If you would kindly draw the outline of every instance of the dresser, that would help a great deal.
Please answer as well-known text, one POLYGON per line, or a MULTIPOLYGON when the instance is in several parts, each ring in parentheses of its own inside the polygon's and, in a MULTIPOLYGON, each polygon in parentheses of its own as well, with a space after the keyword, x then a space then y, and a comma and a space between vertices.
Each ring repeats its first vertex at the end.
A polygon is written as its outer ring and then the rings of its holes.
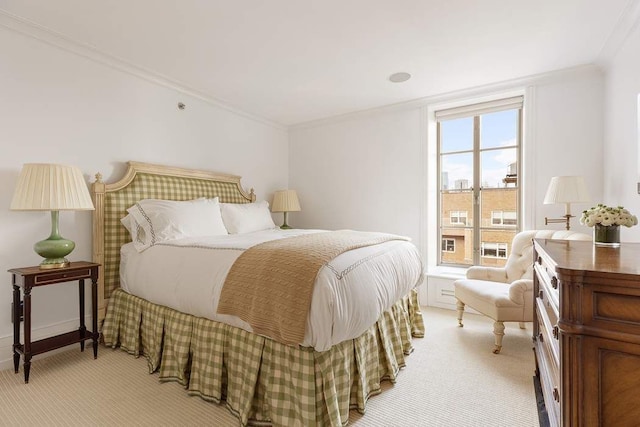
POLYGON ((592 242, 536 239, 534 243, 534 285, 535 305, 533 337, 537 376, 540 381, 545 404, 551 426, 640 426, 640 244, 623 244, 618 248, 596 247, 592 242))

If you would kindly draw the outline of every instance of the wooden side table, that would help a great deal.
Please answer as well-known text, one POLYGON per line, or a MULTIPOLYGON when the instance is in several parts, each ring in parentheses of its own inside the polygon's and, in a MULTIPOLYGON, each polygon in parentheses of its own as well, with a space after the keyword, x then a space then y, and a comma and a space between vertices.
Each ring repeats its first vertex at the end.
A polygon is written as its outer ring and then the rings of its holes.
POLYGON ((82 351, 84 351, 84 342, 89 339, 93 340, 93 347, 94 359, 97 358, 99 335, 97 323, 97 292, 98 270, 99 264, 81 261, 82 262, 71 262, 68 267, 53 269, 40 269, 39 266, 12 269, 8 270, 12 274, 13 296, 13 320, 14 334, 13 355, 15 372, 18 373, 20 356, 24 356, 24 373, 25 383, 28 383, 32 356, 79 342, 82 351), (43 286, 73 281, 79 280, 79 318, 80 325, 78 330, 31 342, 31 291, 33 287, 43 286), (92 315, 92 332, 85 327, 85 279, 91 279, 92 315), (24 315, 24 344, 20 344, 20 318, 21 310, 24 315), (20 309, 20 291, 21 287, 23 292, 23 310, 20 309))

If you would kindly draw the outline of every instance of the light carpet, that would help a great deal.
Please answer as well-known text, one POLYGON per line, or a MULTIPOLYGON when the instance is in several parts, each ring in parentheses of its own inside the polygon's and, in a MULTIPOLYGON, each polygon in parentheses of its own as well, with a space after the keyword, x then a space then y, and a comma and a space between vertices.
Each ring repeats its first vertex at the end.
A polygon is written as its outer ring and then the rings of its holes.
MULTIPOLYGON (((502 353, 496 356, 492 352, 493 344, 492 321, 482 316, 465 314, 465 328, 458 328, 454 311, 423 307, 426 330, 425 339, 414 339, 415 351, 407 359, 407 367, 402 370, 395 385, 385 381, 382 393, 369 399, 365 416, 351 410, 349 425, 357 427, 401 426, 476 426, 533 427, 539 425, 533 384, 534 362, 531 338, 531 324, 521 331, 516 324, 507 324, 502 353)), ((119 350, 100 347, 97 361, 93 359, 91 350, 80 353, 76 346, 66 351, 32 362, 30 384, 24 385, 22 369, 18 375, 11 370, 0 371, 0 426, 23 426, 129 425, 144 426, 238 426, 238 422, 224 406, 206 402, 196 397, 190 397, 178 383, 159 383, 157 375, 148 375, 145 358, 137 359, 119 350)))

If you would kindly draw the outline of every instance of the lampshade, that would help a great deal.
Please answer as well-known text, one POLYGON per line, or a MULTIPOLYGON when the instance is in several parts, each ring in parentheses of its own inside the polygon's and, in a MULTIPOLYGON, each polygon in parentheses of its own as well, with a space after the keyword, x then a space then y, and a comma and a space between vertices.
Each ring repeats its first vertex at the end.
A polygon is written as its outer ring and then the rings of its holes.
POLYGON ((274 192, 273 204, 272 202, 271 208, 272 212, 288 212, 299 211, 301 210, 297 194, 295 190, 283 190, 274 192))
POLYGON ((93 210, 94 208, 86 182, 81 172, 77 167, 53 164, 25 164, 21 170, 10 207, 11 210, 37 210, 48 211, 71 210, 93 210))
POLYGON ((572 203, 590 202, 590 197, 582 176, 558 176, 552 178, 546 193, 543 204, 549 204, 572 203))

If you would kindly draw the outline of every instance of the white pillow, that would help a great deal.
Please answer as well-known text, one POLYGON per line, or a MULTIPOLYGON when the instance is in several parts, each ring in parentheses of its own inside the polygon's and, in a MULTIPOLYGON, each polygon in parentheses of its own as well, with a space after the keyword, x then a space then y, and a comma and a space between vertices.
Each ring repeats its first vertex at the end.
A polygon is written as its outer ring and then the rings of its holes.
POLYGON ((129 233, 133 242, 137 242, 138 244, 143 246, 147 245, 146 234, 144 230, 136 220, 132 214, 129 214, 120 220, 129 233))
POLYGON ((145 233, 145 239, 134 239, 134 245, 139 252, 162 241, 177 239, 187 237, 226 235, 227 231, 222 220, 218 198, 210 199, 205 198, 188 201, 175 201, 151 199, 143 199, 127 210, 133 217, 145 233))
POLYGON ((269 210, 269 204, 265 201, 243 204, 223 203, 220 204, 224 225, 230 234, 235 234, 246 233, 276 228, 269 210))

